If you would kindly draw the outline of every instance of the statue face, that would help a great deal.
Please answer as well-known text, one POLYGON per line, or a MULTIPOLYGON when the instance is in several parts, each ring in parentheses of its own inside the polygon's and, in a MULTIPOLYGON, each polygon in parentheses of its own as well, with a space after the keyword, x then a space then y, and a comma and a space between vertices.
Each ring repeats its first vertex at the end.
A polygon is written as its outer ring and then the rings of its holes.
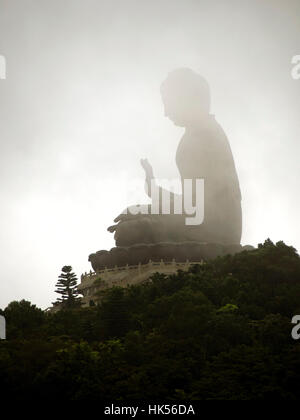
POLYGON ((174 96, 170 97, 170 95, 166 96, 163 95, 162 98, 164 106, 164 112, 165 116, 169 118, 176 126, 185 127, 191 126, 195 125, 200 118, 205 114, 207 114, 203 109, 200 102, 195 99, 195 97, 191 98, 187 96, 181 95, 174 96))
POLYGON ((181 105, 177 102, 179 101, 172 101, 168 100, 165 98, 163 98, 164 110, 164 115, 170 119, 176 126, 179 126, 184 127, 186 124, 185 111, 181 105))

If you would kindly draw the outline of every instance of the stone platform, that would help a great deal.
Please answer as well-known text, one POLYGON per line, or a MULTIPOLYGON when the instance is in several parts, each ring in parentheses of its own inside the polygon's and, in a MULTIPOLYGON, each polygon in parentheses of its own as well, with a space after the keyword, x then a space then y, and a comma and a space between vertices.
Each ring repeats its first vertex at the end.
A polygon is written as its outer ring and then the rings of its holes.
POLYGON ((141 264, 129 266, 111 268, 97 271, 97 272, 84 273, 81 277, 81 282, 78 287, 78 291, 83 295, 82 302, 83 306, 89 306, 92 302, 96 304, 100 302, 102 297, 100 292, 104 292, 107 289, 115 286, 122 287, 127 287, 131 285, 147 282, 152 275, 157 272, 168 275, 175 274, 178 270, 187 271, 193 264, 204 264, 204 261, 189 262, 188 261, 181 263, 174 260, 170 262, 163 262, 165 261, 156 262, 150 261, 146 264, 141 264))
POLYGON ((187 271, 193 264, 203 264, 208 260, 229 254, 234 254, 246 250, 254 249, 250 246, 242 246, 238 244, 228 245, 193 242, 170 243, 164 242, 154 244, 140 244, 129 247, 117 247, 113 248, 109 251, 102 250, 90 255, 89 260, 91 263, 94 271, 82 275, 80 284, 77 289, 83 296, 82 300, 83 306, 88 306, 92 303, 99 303, 105 290, 114 286, 124 287, 149 281, 150 277, 157 272, 168 275, 173 274, 180 270, 187 271))
POLYGON ((127 265, 132 266, 140 264, 147 264, 150 260, 154 262, 158 262, 162 260, 166 262, 174 260, 178 262, 207 260, 228 254, 234 254, 246 249, 253 248, 248 246, 243 247, 239 244, 226 245, 220 244, 193 242, 184 242, 176 243, 163 242, 155 244, 139 244, 128 247, 114 247, 110 251, 104 250, 99 251, 90 255, 89 260, 95 272, 106 268, 123 267, 127 265))

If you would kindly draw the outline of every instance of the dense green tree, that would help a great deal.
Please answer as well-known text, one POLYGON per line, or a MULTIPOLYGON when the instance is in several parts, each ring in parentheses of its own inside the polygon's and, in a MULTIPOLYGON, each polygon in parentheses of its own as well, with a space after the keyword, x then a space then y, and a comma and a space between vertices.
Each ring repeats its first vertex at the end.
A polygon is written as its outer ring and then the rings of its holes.
POLYGON ((39 308, 29 302, 30 301, 23 300, 19 301, 14 301, 9 304, 5 309, 2 314, 6 317, 7 335, 8 339, 22 338, 26 338, 35 337, 41 329, 45 323, 46 319, 45 313, 39 308))
POLYGON ((64 266, 56 284, 57 289, 54 291, 60 295, 55 304, 61 304, 64 308, 72 308, 79 305, 79 294, 77 290, 77 279, 76 275, 72 271, 72 266, 64 266))
POLYGON ((78 400, 88 399, 123 400, 138 399, 179 401, 184 400, 296 400, 300 398, 300 344, 291 338, 291 316, 300 313, 300 259, 295 249, 280 242, 267 241, 256 249, 218 258, 203 265, 194 266, 187 272, 181 272, 168 276, 156 273, 149 282, 124 288, 114 287, 105 291, 100 305, 87 308, 73 307, 53 313, 46 313, 25 301, 13 302, 1 313, 7 318, 8 340, 0 342, 0 380, 4 389, 3 398, 13 395, 22 398, 54 399, 59 398, 78 400))
POLYGON ((128 301, 125 294, 125 289, 118 287, 114 287, 108 291, 106 295, 103 299, 101 306, 99 310, 104 332, 106 338, 122 337, 125 333, 129 331, 130 324, 129 317, 129 308, 128 301))

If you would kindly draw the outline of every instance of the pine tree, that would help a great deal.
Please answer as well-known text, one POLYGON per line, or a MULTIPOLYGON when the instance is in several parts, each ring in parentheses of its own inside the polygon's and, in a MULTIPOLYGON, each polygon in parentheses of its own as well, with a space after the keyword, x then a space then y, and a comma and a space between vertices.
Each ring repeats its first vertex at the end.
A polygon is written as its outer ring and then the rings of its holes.
POLYGON ((62 296, 56 299, 55 305, 60 304, 66 307, 74 307, 79 305, 79 298, 77 288, 77 279, 76 275, 72 271, 72 266, 64 266, 56 284, 57 289, 54 291, 62 296))

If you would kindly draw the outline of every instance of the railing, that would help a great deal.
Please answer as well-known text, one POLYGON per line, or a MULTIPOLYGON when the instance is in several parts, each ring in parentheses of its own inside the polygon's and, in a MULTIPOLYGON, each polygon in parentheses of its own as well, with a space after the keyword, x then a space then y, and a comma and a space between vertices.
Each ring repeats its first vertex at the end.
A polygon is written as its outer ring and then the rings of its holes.
POLYGON ((150 260, 148 263, 135 265, 131 266, 127 265, 123 267, 116 267, 108 269, 100 270, 96 272, 83 273, 81 277, 81 282, 78 287, 78 290, 84 295, 83 299, 87 302, 91 297, 95 297, 95 293, 96 293, 114 286, 119 286, 123 287, 132 284, 136 284, 139 278, 128 276, 127 275, 123 278, 108 278, 110 273, 127 272, 129 275, 130 270, 136 270, 137 276, 146 274, 149 269, 157 267, 159 272, 159 268, 163 270, 164 268, 171 267, 175 270, 180 268, 186 270, 193 265, 202 265, 206 263, 203 260, 195 262, 191 262, 187 259, 186 262, 176 262, 174 258, 172 261, 166 261, 154 262, 150 260), (95 280, 100 278, 102 275, 101 284, 95 284, 95 280))
POLYGON ((90 271, 89 273, 85 272, 85 273, 81 275, 81 282, 95 277, 99 277, 102 274, 114 273, 122 271, 136 270, 140 271, 144 271, 145 268, 155 267, 159 267, 163 268, 167 266, 180 267, 188 267, 195 264, 202 265, 206 263, 203 260, 195 262, 191 262, 187 259, 186 262, 176 262, 174 258, 172 261, 165 261, 161 260, 160 262, 149 260, 149 262, 145 264, 131 265, 132 266, 127 265, 122 267, 115 266, 114 268, 107 268, 100 270, 96 272, 90 271))

